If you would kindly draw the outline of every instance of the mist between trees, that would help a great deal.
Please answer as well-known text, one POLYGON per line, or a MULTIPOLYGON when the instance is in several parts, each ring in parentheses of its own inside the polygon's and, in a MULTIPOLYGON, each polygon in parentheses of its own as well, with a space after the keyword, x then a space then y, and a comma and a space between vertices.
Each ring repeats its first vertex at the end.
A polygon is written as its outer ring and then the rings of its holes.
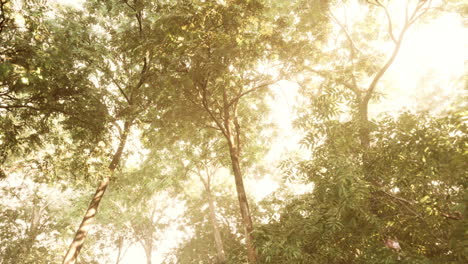
POLYGON ((69 1, 35 0, 0 0, 0 264, 27 263, 188 263, 468 263, 467 229, 467 122, 465 65, 467 36, 466 21, 467 5, 461 0, 349 1, 307 0, 98 0, 69 1))

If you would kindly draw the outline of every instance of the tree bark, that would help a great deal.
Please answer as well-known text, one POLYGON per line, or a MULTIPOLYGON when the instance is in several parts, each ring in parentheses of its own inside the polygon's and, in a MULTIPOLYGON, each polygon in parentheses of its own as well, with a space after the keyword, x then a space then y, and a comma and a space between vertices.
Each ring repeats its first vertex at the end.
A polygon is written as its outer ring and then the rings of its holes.
POLYGON ((116 262, 116 264, 119 264, 121 260, 122 256, 123 243, 124 239, 123 236, 119 236, 118 241, 117 239, 118 252, 116 262))
POLYGON ((206 174, 207 178, 202 177, 202 173, 198 168, 196 173, 200 179, 203 184, 204 188, 207 198, 209 206, 209 214, 210 222, 213 228, 213 232, 215 244, 216 249, 217 257, 216 263, 226 263, 226 257, 222 240, 220 233, 218 224, 216 218, 216 209, 211 191, 211 179, 215 172, 211 173, 207 164, 201 162, 206 174))
POLYGON ((216 219, 216 210, 211 192, 211 190, 205 186, 206 191, 209 204, 210 221, 213 227, 214 238, 215 240, 215 244, 217 251, 217 262, 220 263, 224 263, 226 262, 226 258, 222 240, 221 237, 218 225, 216 219))
MULTIPOLYGON (((147 244, 143 243, 146 257, 147 262, 146 260, 146 262, 147 264, 151 264, 152 262, 152 243, 150 242, 147 244)), ((151 238, 152 240, 152 237, 151 238)))
POLYGON ((370 145, 370 133, 368 117, 368 102, 362 102, 359 104, 358 115, 359 131, 360 143, 363 150, 365 150, 369 149, 370 145))
POLYGON ((77 262, 77 258, 84 243, 85 239, 97 212, 99 205, 112 177, 121 159, 122 154, 125 146, 132 122, 130 120, 126 120, 124 125, 124 129, 120 139, 119 145, 112 159, 108 168, 109 172, 108 176, 103 179, 99 185, 97 189, 81 223, 69 248, 66 254, 62 263, 65 264, 73 264, 77 262))
POLYGON ((246 241, 247 250, 249 263, 256 263, 257 256, 253 242, 253 235, 252 237, 253 227, 252 220, 250 211, 245 190, 243 180, 242 173, 240 168, 239 159, 239 154, 237 150, 234 146, 232 141, 230 139, 229 143, 229 148, 232 167, 234 175, 237 193, 243 223, 246 241))
POLYGON ((370 127, 370 123, 368 119, 368 101, 361 101, 358 107, 358 120, 359 138, 361 147, 362 161, 362 168, 365 179, 376 187, 378 184, 378 180, 373 176, 372 169, 372 164, 370 150, 370 144, 371 138, 370 134, 371 130, 370 127))

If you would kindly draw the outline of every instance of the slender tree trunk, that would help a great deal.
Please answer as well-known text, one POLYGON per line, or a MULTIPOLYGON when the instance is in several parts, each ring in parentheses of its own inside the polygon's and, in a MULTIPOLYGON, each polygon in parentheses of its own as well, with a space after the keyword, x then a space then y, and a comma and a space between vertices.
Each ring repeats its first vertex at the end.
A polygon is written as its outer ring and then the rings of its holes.
POLYGON ((21 251, 26 255, 30 254, 31 250, 35 243, 40 230, 40 222, 42 214, 42 210, 39 204, 36 194, 34 195, 32 213, 30 223, 30 225, 27 231, 27 235, 26 239, 23 244, 22 242, 22 247, 21 251))
POLYGON ((246 239, 246 243, 249 263, 256 263, 257 255, 253 243, 253 235, 252 237, 253 227, 252 220, 250 211, 245 190, 241 171, 239 163, 239 154, 237 150, 233 145, 232 141, 229 141, 229 148, 232 167, 235 179, 237 193, 244 229, 246 239))
POLYGON ((199 170, 197 174, 204 186, 205 192, 206 193, 209 205, 209 212, 210 222, 213 228, 213 232, 215 243, 217 255, 217 259, 216 263, 226 263, 226 258, 222 240, 216 218, 216 208, 214 204, 214 200, 211 191, 211 180, 212 174, 210 174, 209 170, 205 165, 205 171, 208 178, 203 178, 202 174, 199 170))
POLYGON ((117 239, 118 249, 118 253, 116 261, 116 264, 119 264, 121 260, 123 246, 123 242, 124 240, 123 236, 119 236, 118 241, 117 239))
MULTIPOLYGON (((82 247, 85 239, 90 228, 93 220, 97 212, 98 207, 101 200, 108 186, 110 180, 110 176, 103 179, 99 185, 88 208, 84 217, 79 227, 63 261, 63 264, 72 264, 76 263, 77 258, 82 247)), ((111 175, 113 172, 111 170, 111 175)))
POLYGON ((148 243, 150 244, 144 244, 144 248, 147 262, 146 260, 146 262, 147 264, 151 264, 152 262, 152 243, 148 243))
POLYGON ((84 241, 90 228, 98 209, 98 207, 105 192, 109 184, 110 180, 114 173, 120 161, 127 139, 130 129, 132 121, 127 120, 124 125, 124 129, 121 136, 119 145, 115 153, 109 166, 109 172, 108 176, 103 179, 99 185, 97 189, 82 221, 68 250, 66 254, 62 263, 65 264, 72 264, 76 263, 77 258, 84 243, 84 241))
POLYGON ((233 103, 229 103, 228 97, 226 89, 223 89, 223 118, 224 126, 217 120, 217 124, 222 131, 227 141, 229 150, 232 167, 235 180, 236 189, 241 213, 244 229, 246 241, 247 253, 249 263, 256 263, 257 259, 257 256, 255 248, 253 244, 253 238, 252 234, 253 230, 253 225, 250 211, 243 181, 242 173, 240 167, 239 159, 241 151, 241 144, 240 139, 241 133, 239 123, 237 117, 237 109, 238 101, 233 103), (231 118, 230 108, 232 104, 233 110, 233 114, 231 118), (231 121, 234 125, 234 131, 231 126, 231 121))
POLYGON ((216 250, 217 248, 217 255, 218 263, 224 263, 226 262, 226 258, 220 233, 218 225, 216 219, 216 209, 215 207, 213 198, 211 194, 211 190, 205 186, 206 191, 209 204, 210 221, 213 227, 213 231, 214 235, 216 250))

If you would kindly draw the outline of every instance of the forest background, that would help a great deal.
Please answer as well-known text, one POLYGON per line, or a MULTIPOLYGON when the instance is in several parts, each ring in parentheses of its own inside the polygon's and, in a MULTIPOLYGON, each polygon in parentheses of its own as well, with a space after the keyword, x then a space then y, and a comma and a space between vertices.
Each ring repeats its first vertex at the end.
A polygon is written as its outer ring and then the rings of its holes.
POLYGON ((468 5, 460 0, 351 1, 315 0, 111 0, 59 1, 45 0, 0 0, 0 263, 426 263, 468 263, 467 189, 467 137, 466 74, 468 5))

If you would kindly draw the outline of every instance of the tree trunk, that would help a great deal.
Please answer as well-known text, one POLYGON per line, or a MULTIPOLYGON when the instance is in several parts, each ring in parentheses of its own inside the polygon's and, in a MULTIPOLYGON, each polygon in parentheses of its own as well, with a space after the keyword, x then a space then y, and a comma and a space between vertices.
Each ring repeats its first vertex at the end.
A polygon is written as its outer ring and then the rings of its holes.
POLYGON ((214 236, 216 249, 217 249, 217 259, 218 263, 224 263, 226 262, 226 258, 220 233, 218 225, 216 219, 216 209, 215 207, 213 198, 211 194, 211 190, 205 186, 206 191, 209 204, 210 221, 213 227, 214 236))
POLYGON ((370 143, 371 139, 370 134, 371 129, 370 128, 370 123, 368 119, 368 101, 363 101, 359 104, 358 113, 359 137, 361 146, 362 160, 362 165, 364 177, 367 181, 375 186, 379 185, 378 184, 378 179, 373 176, 371 154, 369 153, 370 149, 370 143))
POLYGON ((72 264, 76 263, 77 258, 82 247, 85 239, 90 228, 93 220, 97 212, 98 207, 101 200, 108 186, 110 179, 109 175, 108 177, 104 178, 98 187, 89 206, 83 219, 79 227, 63 261, 63 264, 72 264))
POLYGON ((109 166, 109 175, 102 180, 97 189, 83 219, 67 252, 62 263, 65 264, 72 264, 76 263, 77 258, 84 243, 84 241, 90 228, 98 209, 98 207, 105 192, 109 184, 111 178, 120 161, 127 139, 130 129, 132 121, 126 120, 124 125, 124 129, 120 139, 120 143, 115 153, 109 166))
POLYGON ((252 237, 253 227, 252 220, 250 211, 246 195, 241 171, 239 163, 239 154, 237 150, 234 146, 231 139, 228 141, 232 167, 235 179, 236 188, 244 229, 246 239, 246 243, 249 263, 256 263, 257 255, 253 243, 253 235, 252 237))
POLYGON ((119 236, 118 241, 117 239, 118 252, 116 262, 116 264, 119 264, 121 260, 122 255, 123 243, 124 239, 123 236, 119 236))
POLYGON ((36 241, 36 238, 40 232, 40 222, 42 214, 42 209, 39 204, 37 196, 35 192, 33 200, 33 205, 31 217, 30 224, 26 233, 27 236, 25 241, 21 244, 21 250, 25 255, 29 255, 36 241))
POLYGON ((368 116, 368 102, 362 100, 359 104, 358 112, 359 132, 360 142, 361 146, 364 151, 368 150, 370 146, 370 134, 368 116))
POLYGON ((364 178, 371 186, 370 190, 370 194, 369 205, 370 211, 377 215, 379 210, 378 196, 375 188, 379 186, 379 179, 375 175, 373 171, 372 164, 370 149, 370 143, 371 139, 370 132, 370 123, 368 119, 368 101, 365 100, 360 102, 358 110, 359 139, 360 139, 362 159, 362 171, 364 178))
POLYGON ((152 243, 148 243, 150 244, 144 244, 144 248, 147 261, 146 262, 147 264, 151 264, 152 262, 152 243))

